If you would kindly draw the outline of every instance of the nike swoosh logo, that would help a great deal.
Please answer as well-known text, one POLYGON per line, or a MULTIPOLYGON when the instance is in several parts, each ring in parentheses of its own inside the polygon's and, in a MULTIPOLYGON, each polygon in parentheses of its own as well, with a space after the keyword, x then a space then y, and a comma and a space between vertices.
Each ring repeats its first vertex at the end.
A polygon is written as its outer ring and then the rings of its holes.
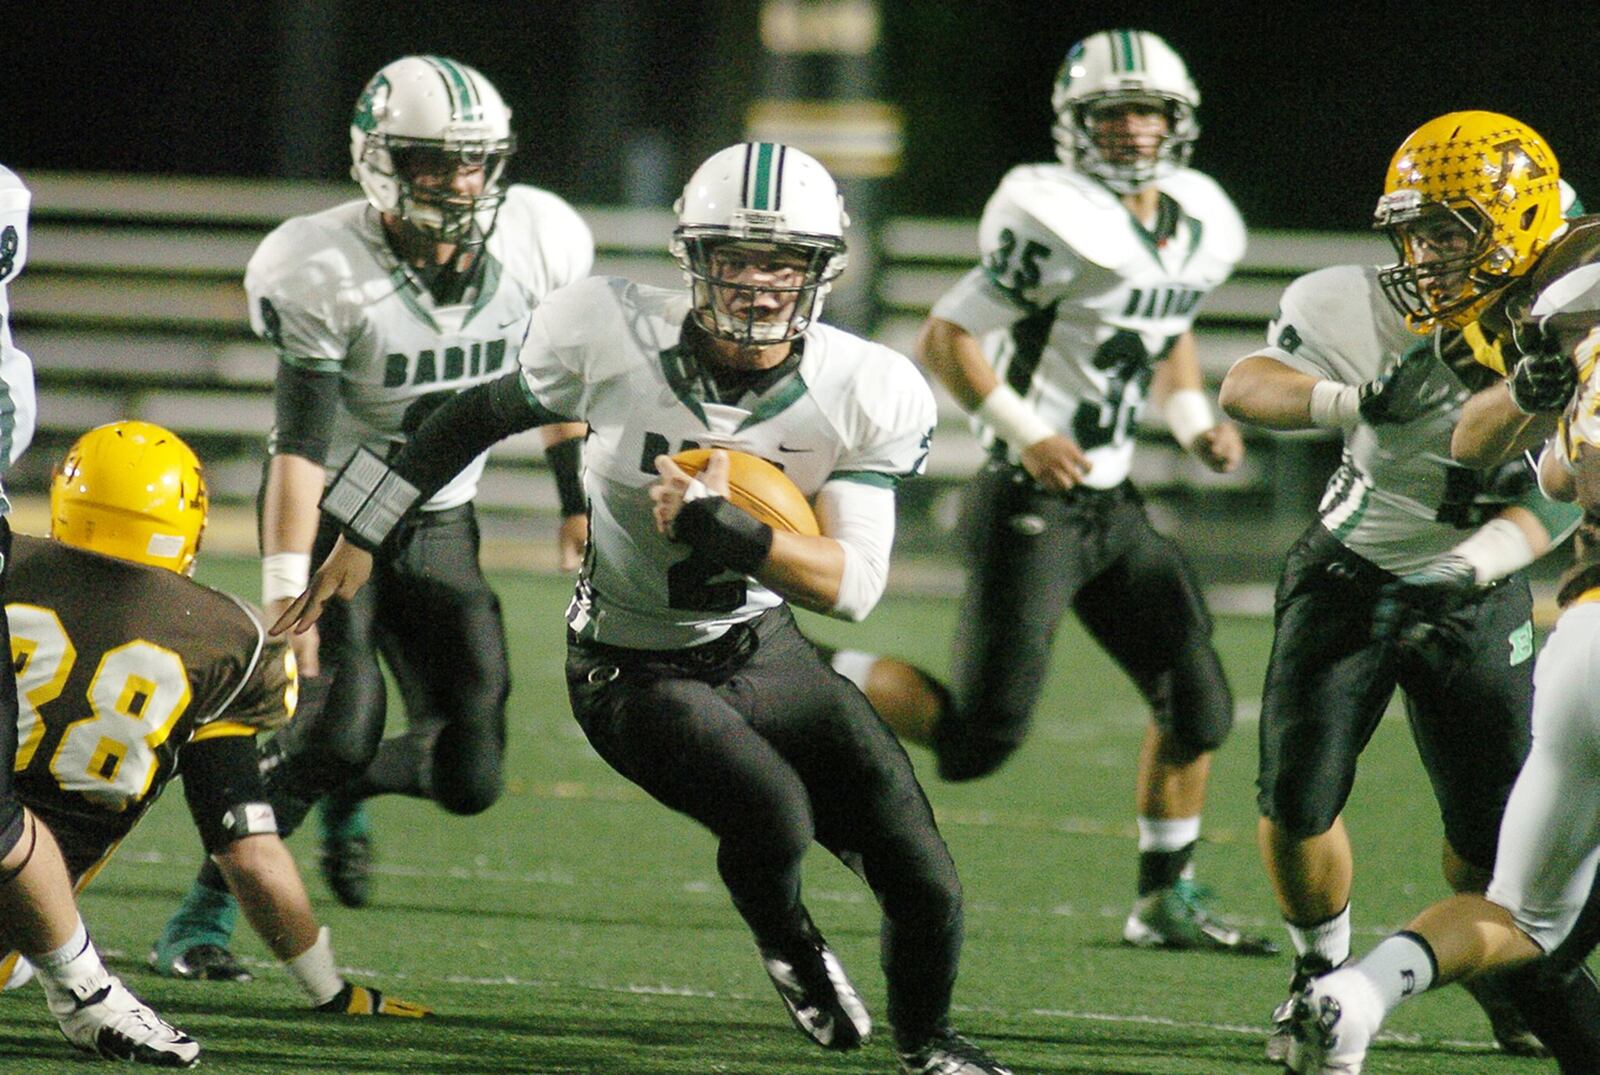
POLYGON ((809 453, 815 451, 815 449, 806 447, 790 447, 779 443, 778 450, 783 453, 793 454, 800 453, 809 453))

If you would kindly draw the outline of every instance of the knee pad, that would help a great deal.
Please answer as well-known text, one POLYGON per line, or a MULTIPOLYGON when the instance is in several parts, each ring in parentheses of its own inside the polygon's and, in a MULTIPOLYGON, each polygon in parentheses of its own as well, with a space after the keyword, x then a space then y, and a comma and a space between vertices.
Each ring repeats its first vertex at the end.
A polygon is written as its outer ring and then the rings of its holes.
POLYGON ((1303 789, 1280 803, 1270 789, 1262 789, 1258 795, 1257 804, 1260 815, 1274 823, 1283 832, 1296 839, 1309 839, 1326 833, 1337 819, 1342 809, 1342 802, 1332 801, 1328 796, 1305 793, 1310 789, 1303 789))
POLYGON ((484 812, 497 801, 501 792, 501 784, 497 771, 493 779, 477 779, 433 784, 434 800, 446 811, 459 816, 471 816, 484 812))
POLYGON ((1230 734, 1234 717, 1232 696, 1215 650, 1207 638, 1196 638, 1188 642, 1178 653, 1169 675, 1166 707, 1158 707, 1158 721, 1184 752, 1196 756, 1218 750, 1230 734))

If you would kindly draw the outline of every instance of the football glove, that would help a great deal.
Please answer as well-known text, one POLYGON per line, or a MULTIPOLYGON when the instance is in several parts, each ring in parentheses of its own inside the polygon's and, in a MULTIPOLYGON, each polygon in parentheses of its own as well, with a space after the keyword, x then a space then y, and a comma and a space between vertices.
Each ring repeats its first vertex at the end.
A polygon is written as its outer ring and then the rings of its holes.
POLYGON ((356 1016, 384 1016, 404 1018, 422 1018, 433 1014, 431 1009, 411 1002, 387 997, 378 990, 346 982, 343 989, 333 999, 315 1007, 316 1011, 330 1014, 356 1016))
POLYGON ((1448 389, 1439 388, 1426 392, 1422 391, 1432 369, 1433 357, 1428 347, 1418 346, 1403 354, 1392 362, 1375 378, 1358 387, 1358 411, 1361 418, 1369 424, 1399 424, 1411 421, 1435 407, 1449 395, 1448 389))
POLYGON ((1552 413, 1562 411, 1570 400, 1578 384, 1577 371, 1571 359, 1559 350, 1549 349, 1523 355, 1512 369, 1507 384, 1513 403, 1525 414, 1552 413))

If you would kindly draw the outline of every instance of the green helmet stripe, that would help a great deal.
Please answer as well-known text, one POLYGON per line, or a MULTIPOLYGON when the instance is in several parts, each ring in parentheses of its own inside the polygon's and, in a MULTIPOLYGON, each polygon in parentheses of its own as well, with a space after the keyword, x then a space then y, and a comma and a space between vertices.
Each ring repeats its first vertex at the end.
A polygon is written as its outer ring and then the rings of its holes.
POLYGON ((1120 57, 1117 49, 1113 49, 1114 71, 1136 71, 1141 66, 1136 62, 1134 54, 1134 42, 1131 30, 1121 29, 1116 32, 1116 41, 1120 46, 1120 57))
POLYGON ((457 64, 443 57, 427 56, 426 60, 440 73, 452 98, 452 109, 457 119, 463 121, 476 121, 482 118, 480 101, 470 80, 457 64))
POLYGON ((779 195, 778 185, 781 174, 780 146, 763 142, 753 144, 754 157, 747 156, 746 196, 745 200, 747 208, 758 210, 775 210, 779 195))

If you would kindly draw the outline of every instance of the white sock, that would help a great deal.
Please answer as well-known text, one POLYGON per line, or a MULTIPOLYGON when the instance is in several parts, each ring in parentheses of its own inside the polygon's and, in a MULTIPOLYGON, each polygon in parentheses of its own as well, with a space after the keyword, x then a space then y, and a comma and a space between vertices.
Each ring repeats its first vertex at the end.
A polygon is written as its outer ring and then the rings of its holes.
POLYGON ((315 942, 305 951, 284 963, 286 969, 311 999, 314 1005, 321 1005, 335 998, 345 986, 345 981, 335 968, 329 929, 325 926, 320 928, 315 942))
POLYGON ((859 651, 841 649, 835 652, 831 662, 833 670, 848 679, 864 693, 871 670, 877 661, 879 656, 859 651))
POLYGON ((1430 947, 1417 934, 1402 932, 1385 939, 1357 964, 1355 969, 1372 984, 1382 998, 1385 1014, 1394 1009, 1402 1000, 1427 990, 1436 978, 1436 962, 1430 947))
POLYGON ((1332 918, 1311 927, 1301 927, 1285 923, 1297 955, 1315 954, 1323 958, 1332 966, 1337 967, 1349 957, 1351 940, 1351 910, 1348 902, 1344 909, 1332 918))
POLYGON ((64 944, 46 953, 29 957, 34 965, 52 1011, 59 1016, 72 1013, 80 997, 86 997, 103 986, 110 976, 88 934, 82 919, 78 916, 73 933, 64 944))
POLYGON ((1201 829, 1201 820, 1199 816, 1170 819, 1158 819, 1139 816, 1136 820, 1138 835, 1138 850, 1142 852, 1173 852, 1181 850, 1198 840, 1201 829))

